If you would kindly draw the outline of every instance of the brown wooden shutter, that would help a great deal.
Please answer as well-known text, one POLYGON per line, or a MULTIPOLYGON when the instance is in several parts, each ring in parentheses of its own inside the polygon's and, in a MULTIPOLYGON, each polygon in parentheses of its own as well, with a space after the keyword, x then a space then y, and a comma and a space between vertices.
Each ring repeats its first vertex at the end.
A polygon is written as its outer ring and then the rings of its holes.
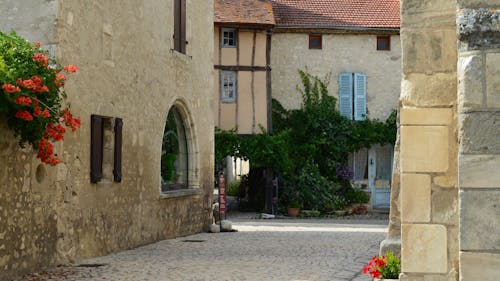
POLYGON ((102 170, 103 148, 103 123, 102 116, 95 115, 91 115, 91 154, 90 165, 91 163, 90 172, 91 182, 95 183, 99 182, 102 178, 102 170))
POLYGON ((181 0, 174 0, 174 37, 173 35, 174 41, 174 50, 179 51, 180 51, 181 45, 180 47, 181 29, 181 21, 180 17, 181 13, 181 0))
POLYGON ((186 52, 186 0, 180 0, 180 26, 180 52, 185 54, 186 52))
POLYGON ((114 137, 114 168, 113 172, 114 176, 114 181, 117 182, 121 182, 122 178, 122 134, 123 120, 120 118, 115 118, 114 137))

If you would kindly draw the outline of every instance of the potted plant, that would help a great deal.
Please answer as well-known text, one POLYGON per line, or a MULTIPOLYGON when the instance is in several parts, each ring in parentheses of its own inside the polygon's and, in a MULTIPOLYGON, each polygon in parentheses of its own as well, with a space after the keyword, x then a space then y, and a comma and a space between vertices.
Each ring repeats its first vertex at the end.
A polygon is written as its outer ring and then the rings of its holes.
POLYGON ((370 274, 370 276, 374 278, 375 281, 379 280, 383 280, 387 281, 392 280, 398 280, 400 271, 400 262, 399 258, 395 256, 392 252, 388 251, 385 256, 378 256, 380 257, 374 256, 363 268, 363 274, 370 274))
POLYGON ((288 206, 287 212, 288 210, 288 216, 291 217, 297 217, 300 212, 300 206, 301 208, 300 202, 296 201, 291 201, 288 206))

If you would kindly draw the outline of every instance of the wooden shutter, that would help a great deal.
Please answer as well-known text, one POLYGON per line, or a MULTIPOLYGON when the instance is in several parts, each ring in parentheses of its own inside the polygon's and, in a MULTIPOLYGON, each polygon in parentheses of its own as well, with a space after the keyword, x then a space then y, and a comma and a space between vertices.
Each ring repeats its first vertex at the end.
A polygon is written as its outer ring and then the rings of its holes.
POLYGON ((174 50, 179 51, 180 51, 180 38, 181 22, 180 18, 181 12, 181 0, 174 0, 174 37, 173 35, 174 41, 174 50))
POLYGON ((354 120, 360 121, 361 120, 365 120, 366 118, 366 75, 361 73, 356 73, 354 77, 355 82, 354 83, 354 120))
POLYGON ((174 48, 177 52, 186 53, 186 0, 174 0, 174 48))
POLYGON ((353 80, 352 73, 341 73, 339 76, 339 108, 340 114, 352 120, 353 116, 353 109, 352 100, 353 86, 352 88, 353 80))
POLYGON ((103 121, 102 116, 95 115, 91 115, 91 156, 90 165, 91 163, 90 172, 91 182, 95 183, 99 182, 102 178, 102 170, 103 148, 103 121))
POLYGON ((186 0, 180 0, 180 40, 179 38, 180 42, 179 41, 180 47, 180 52, 185 54, 186 52, 186 0))
POLYGON ((114 179, 115 182, 121 182, 122 178, 122 134, 123 120, 120 118, 115 118, 114 137, 114 167, 113 171, 114 179))

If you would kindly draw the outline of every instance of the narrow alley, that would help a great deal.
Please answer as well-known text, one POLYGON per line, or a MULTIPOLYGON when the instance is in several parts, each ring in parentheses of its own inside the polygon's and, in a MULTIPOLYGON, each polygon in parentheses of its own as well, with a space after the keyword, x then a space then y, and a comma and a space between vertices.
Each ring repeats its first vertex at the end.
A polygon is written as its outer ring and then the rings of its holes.
POLYGON ((288 219, 264 220, 245 217, 233 218, 233 228, 239 232, 223 233, 203 233, 175 239, 162 241, 135 249, 97 258, 86 260, 74 267, 60 267, 48 272, 26 277, 20 280, 56 280, 110 280, 119 281, 160 280, 251 280, 316 281, 324 280, 335 281, 351 280, 355 281, 370 280, 369 276, 361 274, 362 267, 374 255, 378 254, 379 244, 386 236, 387 220, 382 216, 376 216, 368 219, 288 219))

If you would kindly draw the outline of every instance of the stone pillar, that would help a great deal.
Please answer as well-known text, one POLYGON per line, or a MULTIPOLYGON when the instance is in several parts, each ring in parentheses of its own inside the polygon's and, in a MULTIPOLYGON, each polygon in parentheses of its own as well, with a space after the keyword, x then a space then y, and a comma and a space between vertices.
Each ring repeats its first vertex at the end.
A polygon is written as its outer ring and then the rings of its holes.
POLYGON ((403 55, 403 73, 400 118, 400 126, 401 142, 400 147, 401 195, 401 235, 402 273, 399 280, 411 281, 436 280, 458 280, 458 224, 457 153, 458 149, 457 136, 456 66, 457 62, 456 35, 456 0, 401 0, 401 32, 403 55))
POLYGON ((380 255, 385 255, 386 251, 391 251, 397 256, 401 256, 401 225, 400 202, 401 204, 400 195, 400 179, 401 175, 400 160, 400 132, 399 125, 398 123, 397 139, 394 148, 393 172, 391 183, 391 189, 389 221, 387 238, 381 242, 380 249, 380 255))
POLYGON ((500 275, 500 115, 500 0, 458 0, 457 31, 459 42, 458 79, 459 139, 460 145, 458 174, 459 180, 460 240, 460 280, 498 280, 500 275))

